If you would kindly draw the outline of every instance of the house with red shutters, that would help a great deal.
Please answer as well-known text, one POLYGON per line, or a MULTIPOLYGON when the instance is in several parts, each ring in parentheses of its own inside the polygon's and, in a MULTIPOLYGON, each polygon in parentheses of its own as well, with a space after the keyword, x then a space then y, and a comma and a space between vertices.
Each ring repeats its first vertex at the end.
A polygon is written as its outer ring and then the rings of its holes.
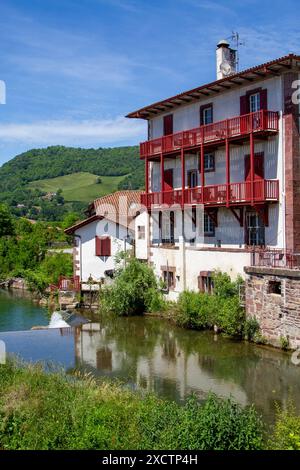
POLYGON ((74 237, 73 261, 74 261, 74 276, 82 291, 86 291, 90 290, 92 284, 94 289, 98 289, 100 284, 106 279, 113 276, 116 266, 116 258, 117 254, 123 251, 132 250, 135 233, 135 217, 139 214, 141 191, 137 191, 126 190, 116 192, 97 199, 91 203, 88 209, 86 219, 66 229, 65 232, 74 237))
POLYGON ((293 344, 300 343, 300 284, 298 280, 300 244, 300 174, 299 117, 300 56, 292 54, 238 72, 236 68, 236 51, 223 39, 216 48, 216 80, 146 106, 129 114, 127 118, 144 119, 148 126, 148 140, 140 144, 140 157, 145 163, 145 191, 140 199, 147 211, 138 218, 137 234, 142 232, 144 237, 136 239, 136 255, 152 264, 157 275, 168 284, 170 298, 177 297, 182 290, 189 289, 209 292, 212 288, 212 272, 217 269, 227 273, 233 278, 240 274, 246 281, 245 301, 247 314, 261 318, 262 331, 275 343, 281 335, 288 337, 293 344))

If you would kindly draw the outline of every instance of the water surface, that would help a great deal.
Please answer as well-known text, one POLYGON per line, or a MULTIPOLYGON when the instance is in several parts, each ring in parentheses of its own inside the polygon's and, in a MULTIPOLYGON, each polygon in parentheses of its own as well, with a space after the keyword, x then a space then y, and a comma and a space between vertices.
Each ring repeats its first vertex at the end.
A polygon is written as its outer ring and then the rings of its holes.
POLYGON ((35 326, 43 326, 48 324, 49 320, 47 310, 33 303, 28 293, 16 290, 6 290, 0 289, 0 331, 18 331, 27 330, 35 326))
POLYGON ((65 328, 39 331, 0 333, 0 339, 5 340, 8 352, 20 354, 27 361, 47 361, 59 363, 67 370, 77 367, 81 367, 99 377, 117 378, 134 388, 153 391, 162 397, 182 402, 190 393, 195 393, 201 400, 211 391, 222 397, 232 397, 242 405, 253 403, 269 423, 274 419, 275 401, 284 406, 291 397, 300 411, 300 367, 292 364, 290 360, 290 354, 244 342, 238 342, 219 336, 215 336, 210 332, 199 332, 180 329, 163 320, 152 318, 103 318, 97 323, 91 323, 75 328, 65 328))

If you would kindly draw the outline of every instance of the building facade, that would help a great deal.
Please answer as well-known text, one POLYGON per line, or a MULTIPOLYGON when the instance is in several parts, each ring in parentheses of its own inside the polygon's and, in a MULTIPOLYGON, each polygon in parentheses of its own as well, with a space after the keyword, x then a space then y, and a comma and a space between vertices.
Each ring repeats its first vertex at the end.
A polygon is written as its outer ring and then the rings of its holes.
POLYGON ((74 272, 75 278, 79 280, 82 292, 91 290, 91 283, 93 289, 98 289, 100 284, 107 279, 113 276, 116 266, 116 257, 121 251, 133 250, 135 232, 134 227, 134 219, 140 206, 140 201, 141 191, 118 191, 118 192, 96 199, 89 207, 86 219, 67 229, 66 233, 74 237, 74 248, 73 252, 74 272))
POLYGON ((244 267, 253 266, 297 267, 300 250, 300 158, 299 135, 299 99, 300 57, 292 54, 240 72, 235 71, 235 53, 226 41, 221 41, 217 47, 217 80, 130 113, 127 117, 148 120, 148 140, 140 144, 140 156, 145 162, 145 192, 142 196, 142 203, 147 208, 148 220, 144 220, 147 240, 137 240, 137 253, 152 264, 158 276, 166 281, 173 297, 186 288, 207 291, 211 290, 211 272, 217 269, 227 272, 233 278, 239 275, 246 277, 244 267))

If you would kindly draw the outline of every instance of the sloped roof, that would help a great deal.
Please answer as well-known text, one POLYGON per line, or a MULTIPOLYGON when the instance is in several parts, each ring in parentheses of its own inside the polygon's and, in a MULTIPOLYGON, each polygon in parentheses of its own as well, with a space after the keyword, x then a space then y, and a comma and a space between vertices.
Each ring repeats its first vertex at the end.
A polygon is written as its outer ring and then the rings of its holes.
POLYGON ((140 198, 143 191, 139 190, 122 190, 96 199, 89 207, 91 212, 92 207, 94 211, 93 215, 65 230, 65 233, 70 234, 74 233, 78 229, 96 220, 106 219, 127 227, 131 224, 132 220, 136 217, 141 210, 141 203, 140 198))
POLYGON ((69 235, 73 234, 76 230, 95 221, 96 220, 100 220, 104 217, 100 217, 96 215, 94 215, 84 220, 83 220, 64 230, 65 233, 69 235))
POLYGON ((290 54, 280 58, 255 66, 229 76, 178 94, 169 98, 159 101, 128 114, 126 117, 131 118, 149 119, 155 116, 173 110, 171 109, 181 105, 185 105, 200 99, 205 99, 221 92, 227 91, 238 86, 267 78, 279 74, 283 71, 296 67, 300 71, 300 55, 290 54))

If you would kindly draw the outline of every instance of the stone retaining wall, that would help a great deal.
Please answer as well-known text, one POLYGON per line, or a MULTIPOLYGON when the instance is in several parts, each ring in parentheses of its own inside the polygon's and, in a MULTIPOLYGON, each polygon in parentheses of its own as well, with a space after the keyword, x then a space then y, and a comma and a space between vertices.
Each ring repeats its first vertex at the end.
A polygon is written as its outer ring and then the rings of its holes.
POLYGON ((245 271, 247 275, 245 285, 245 295, 246 313, 247 317, 256 317, 260 325, 261 333, 269 343, 275 346, 281 346, 280 338, 283 337, 289 340, 290 347, 295 349, 300 347, 300 271, 277 268, 246 267, 245 271), (275 293, 271 291, 278 291, 275 293))

